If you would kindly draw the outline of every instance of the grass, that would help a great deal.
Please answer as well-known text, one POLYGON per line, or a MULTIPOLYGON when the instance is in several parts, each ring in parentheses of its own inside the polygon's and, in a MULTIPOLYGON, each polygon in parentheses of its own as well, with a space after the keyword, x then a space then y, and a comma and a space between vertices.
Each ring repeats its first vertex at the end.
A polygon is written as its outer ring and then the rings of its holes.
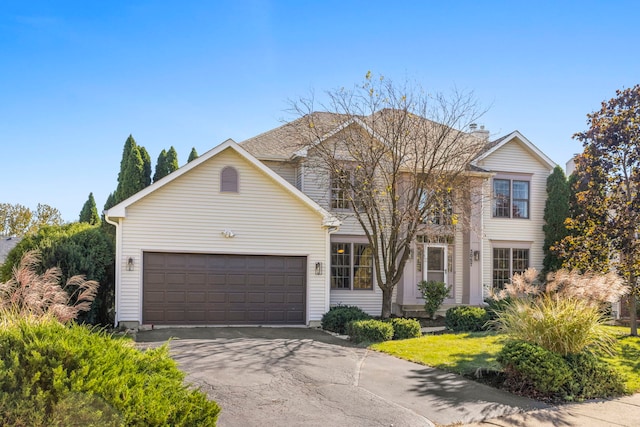
MULTIPOLYGON (((471 377, 478 369, 489 370, 497 370, 502 369, 496 360, 496 355, 502 348, 505 335, 492 332, 445 334, 437 335, 426 335, 420 338, 384 342, 371 345, 369 348, 392 355, 396 357, 462 375, 471 377)), ((631 392, 640 392, 640 337, 632 337, 628 336, 629 329, 621 327, 606 327, 617 336, 614 356, 603 358, 626 376, 626 387, 631 392)))
POLYGON ((495 357, 502 347, 501 341, 505 336, 492 332, 428 335, 418 338, 384 342, 371 345, 370 348, 379 351, 407 360, 463 375, 472 375, 478 368, 487 369, 501 369, 495 357))

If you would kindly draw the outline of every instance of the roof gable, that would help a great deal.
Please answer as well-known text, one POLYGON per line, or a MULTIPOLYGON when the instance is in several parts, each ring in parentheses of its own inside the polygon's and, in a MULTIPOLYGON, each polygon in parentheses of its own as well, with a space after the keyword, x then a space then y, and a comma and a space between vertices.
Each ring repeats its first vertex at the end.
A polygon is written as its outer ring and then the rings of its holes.
POLYGON ((514 142, 518 142, 531 154, 540 162, 546 166, 551 170, 557 165, 538 148, 518 131, 516 130, 488 144, 484 151, 472 161, 472 166, 481 167, 478 163, 486 159, 506 145, 514 142))
POLYGON ((231 139, 229 139, 222 143, 158 181, 154 183, 104 212, 106 217, 111 218, 126 218, 126 208, 137 202, 152 193, 157 191, 171 182, 226 150, 233 150, 254 167, 262 172, 277 184, 286 190, 294 197, 298 199, 320 215, 323 219, 323 225, 328 226, 336 226, 340 224, 340 221, 319 205, 297 189, 249 153, 231 139))

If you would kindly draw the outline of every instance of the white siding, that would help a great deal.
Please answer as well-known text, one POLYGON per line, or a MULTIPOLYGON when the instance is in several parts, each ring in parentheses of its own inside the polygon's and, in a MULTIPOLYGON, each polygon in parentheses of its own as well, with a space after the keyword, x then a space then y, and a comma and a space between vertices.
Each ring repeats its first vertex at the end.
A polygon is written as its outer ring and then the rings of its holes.
POLYGON ((541 162, 519 140, 515 139, 493 153, 481 162, 479 166, 498 173, 530 174, 530 219, 493 218, 492 207, 492 187, 491 180, 487 181, 485 188, 485 196, 483 200, 483 227, 484 235, 482 253, 483 286, 487 287, 492 285, 492 241, 513 242, 531 242, 530 251, 530 266, 540 270, 542 267, 544 234, 542 228, 544 224, 543 214, 546 198, 546 180, 551 171, 548 166, 541 162))
POLYGON ((122 267, 117 321, 141 321, 142 269, 141 263, 143 251, 162 251, 229 254, 293 255, 307 255, 307 321, 319 320, 329 306, 327 299, 328 276, 326 267, 321 275, 315 275, 315 262, 325 263, 328 250, 328 233, 322 226, 321 216, 232 150, 228 149, 128 207, 126 217, 122 222, 122 260, 134 257, 136 268, 131 272, 122 267), (239 193, 219 193, 220 170, 226 166, 236 167, 239 177, 239 193), (221 232, 228 229, 236 233, 234 238, 224 238, 221 232))

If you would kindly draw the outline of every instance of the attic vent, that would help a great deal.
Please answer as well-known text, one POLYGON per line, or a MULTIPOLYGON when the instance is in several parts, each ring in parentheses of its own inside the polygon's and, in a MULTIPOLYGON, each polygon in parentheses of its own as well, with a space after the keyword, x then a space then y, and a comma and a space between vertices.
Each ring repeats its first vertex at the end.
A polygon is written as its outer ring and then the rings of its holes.
POLYGON ((238 172, 234 167, 228 166, 223 168, 221 172, 220 187, 220 192, 238 192, 238 172))

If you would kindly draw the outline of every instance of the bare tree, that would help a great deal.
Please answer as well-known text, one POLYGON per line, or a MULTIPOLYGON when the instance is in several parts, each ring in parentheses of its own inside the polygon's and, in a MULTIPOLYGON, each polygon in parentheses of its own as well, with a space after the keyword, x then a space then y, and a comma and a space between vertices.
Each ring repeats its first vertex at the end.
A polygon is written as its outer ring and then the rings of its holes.
POLYGON ((303 145, 300 154, 306 157, 308 167, 315 168, 328 185, 331 209, 338 211, 348 208, 350 215, 362 226, 372 250, 374 272, 383 295, 382 318, 390 317, 393 290, 400 281, 417 234, 439 233, 451 235, 456 226, 460 227, 465 221, 464 213, 469 211, 471 171, 470 163, 486 145, 486 140, 464 133, 482 114, 471 94, 457 91, 449 95, 425 92, 419 85, 407 82, 399 86, 384 77, 374 78, 368 72, 363 84, 350 89, 340 89, 326 92, 327 102, 316 106, 313 98, 292 102, 292 111, 301 118, 294 123, 303 145))

